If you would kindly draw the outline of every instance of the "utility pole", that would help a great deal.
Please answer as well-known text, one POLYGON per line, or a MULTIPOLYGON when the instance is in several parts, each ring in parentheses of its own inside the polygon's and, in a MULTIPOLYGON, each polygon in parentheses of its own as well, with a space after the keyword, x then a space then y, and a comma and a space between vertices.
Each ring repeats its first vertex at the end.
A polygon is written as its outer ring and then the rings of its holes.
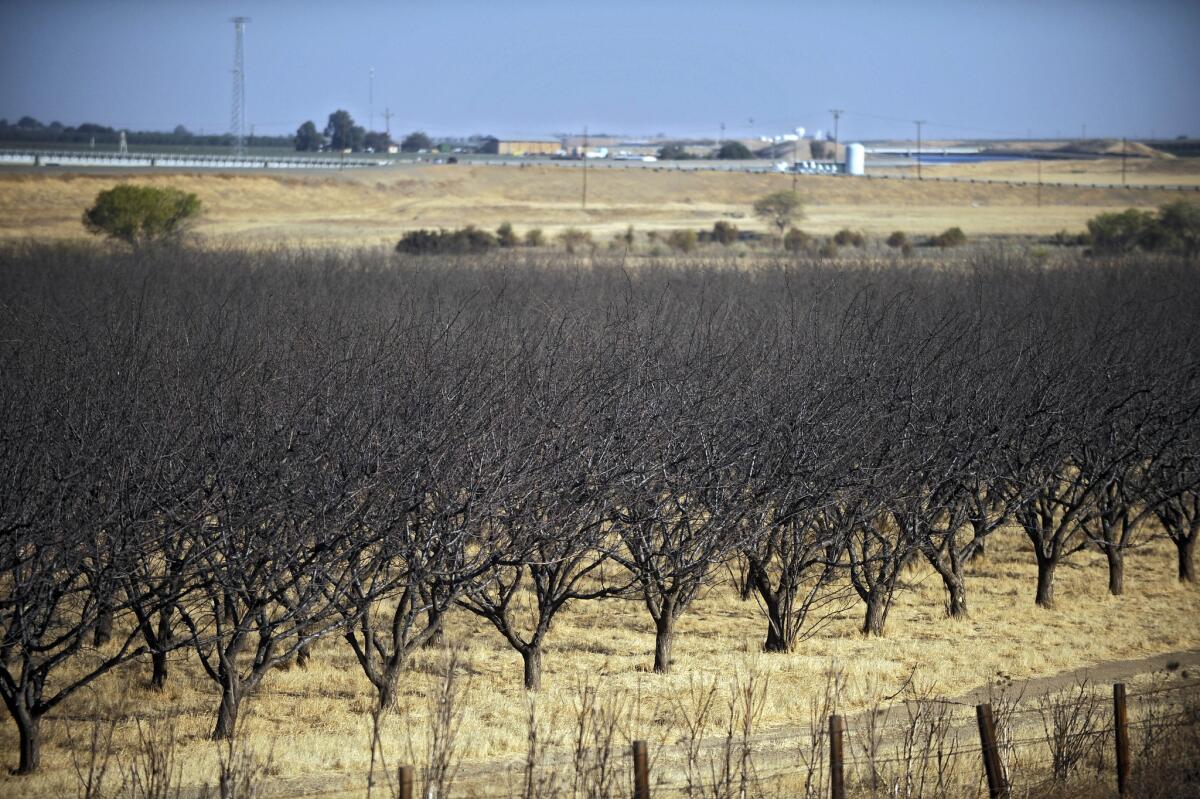
POLYGON ((369 121, 368 130, 372 132, 374 131, 373 105, 373 88, 375 73, 375 68, 369 68, 369 121))
POLYGON ((235 45, 230 132, 232 136, 235 155, 245 155, 245 137, 244 46, 244 24, 250 21, 249 17, 238 16, 230 19, 235 27, 235 45))
POLYGON ((585 125, 583 133, 583 141, 582 156, 583 160, 582 171, 582 209, 586 211, 587 193, 587 180, 588 158, 588 127, 585 125))
MULTIPOLYGON (((797 151, 799 136, 793 140, 793 152, 792 175, 792 192, 796 194, 797 188, 798 171, 797 168, 797 151)), ((836 157, 836 143, 835 145, 835 159, 836 157)))
POLYGON ((834 122, 834 134, 833 138, 834 144, 834 158, 837 159, 838 127, 840 115, 844 113, 844 110, 840 109, 831 109, 830 112, 832 114, 834 122))
POLYGON ((918 180, 922 180, 921 165, 922 137, 922 127, 926 120, 917 120, 915 123, 917 130, 917 172, 918 180))
POLYGON ((726 125, 723 121, 720 124, 720 135, 717 142, 718 149, 722 144, 725 136, 726 125))
POLYGON ((390 119, 395 115, 386 107, 382 115, 385 120, 385 132, 390 142, 390 119))
POLYGON ((1122 185, 1127 186, 1126 178, 1127 162, 1127 140, 1124 136, 1122 139, 1122 152, 1121 165, 1122 185))

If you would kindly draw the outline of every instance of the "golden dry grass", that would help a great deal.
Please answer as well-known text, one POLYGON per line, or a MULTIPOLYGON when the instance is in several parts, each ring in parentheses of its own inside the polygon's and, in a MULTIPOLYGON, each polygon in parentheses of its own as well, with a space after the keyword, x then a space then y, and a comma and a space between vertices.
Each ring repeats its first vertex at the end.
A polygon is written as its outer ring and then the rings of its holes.
MULTIPOLYGON (((580 173, 575 167, 527 166, 493 167, 464 165, 402 166, 377 170, 284 175, 265 174, 134 172, 44 173, 9 171, 0 173, 0 238, 76 239, 86 237, 79 218, 98 192, 126 180, 196 192, 207 209, 196 230, 208 243, 234 241, 241 245, 274 243, 391 246, 403 231, 421 227, 494 226, 510 220, 520 232, 537 226, 551 233, 572 225, 604 237, 625 229, 704 228, 723 218, 747 228, 762 228, 749 211, 754 199, 771 191, 791 188, 792 178, 787 175, 602 168, 589 170, 588 210, 580 209, 580 173)), ((956 224, 970 234, 1052 233, 1060 229, 1082 230, 1086 220, 1100 212, 1134 206, 1150 208, 1180 197, 1176 191, 1044 186, 1039 208, 1034 187, 904 180, 863 180, 802 175, 798 186, 807 199, 805 230, 824 235, 848 226, 878 235, 901 229, 911 234, 930 234, 956 224)), ((1133 162, 1130 182, 1200 184, 1200 164, 1182 160, 1133 162)), ((1043 179, 1070 183, 1112 183, 1117 162, 1065 161, 1045 165, 1043 179)), ((1032 181, 1032 165, 1022 163, 931 167, 931 174, 1032 181)))
MULTIPOLYGON (((1044 676, 1114 660, 1200 647, 1200 588, 1177 584, 1172 549, 1160 543, 1129 554, 1125 597, 1108 597, 1103 557, 1084 552, 1058 570, 1056 591, 1061 605, 1055 611, 1036 610, 1032 603, 1035 569, 1022 535, 1007 529, 996 536, 986 558, 974 565, 969 582, 972 617, 959 622, 944 618, 941 581, 921 564, 907 572, 884 638, 866 639, 858 633, 862 605, 856 605, 791 655, 763 655, 759 650, 766 623, 754 602, 743 602, 724 584, 702 595, 680 622, 675 674, 663 676, 647 673, 653 646, 652 625, 643 607, 635 601, 586 602, 569 609, 556 624, 546 647, 544 688, 537 699, 540 716, 569 726, 581 684, 596 685, 604 697, 624 697, 632 715, 624 733, 658 742, 674 741, 679 729, 669 707, 699 682, 712 679, 724 688, 734 675, 755 672, 770 679, 760 731, 807 724, 810 700, 822 693, 830 664, 844 670, 850 682, 842 709, 850 713, 900 689, 910 675, 941 696, 953 697, 998 680, 1044 676)), ((368 760, 372 693, 347 646, 338 639, 320 644, 309 668, 273 672, 249 708, 243 731, 254 750, 273 753, 272 777, 279 796, 347 786, 361 794, 368 760)), ((58 797, 74 793, 73 755, 86 741, 91 705, 97 703, 124 717, 115 734, 117 760, 130 757, 136 738, 133 716, 169 716, 177 724, 185 785, 214 781, 215 747, 207 739, 218 697, 184 653, 176 657, 167 690, 159 695, 146 688, 148 667, 136 666, 107 678, 63 706, 45 724, 44 770, 31 778, 0 777, 0 796, 58 797)), ((521 660, 493 630, 467 614, 454 615, 447 638, 461 644, 469 675, 463 724, 463 756, 469 769, 520 761, 526 742, 526 693, 521 687, 521 660)), ((430 649, 419 653, 405 681, 400 709, 386 721, 382 741, 390 764, 414 758, 423 745, 427 702, 441 653, 430 649)), ((0 751, 14 761, 17 735, 10 722, 0 727, 0 751)))

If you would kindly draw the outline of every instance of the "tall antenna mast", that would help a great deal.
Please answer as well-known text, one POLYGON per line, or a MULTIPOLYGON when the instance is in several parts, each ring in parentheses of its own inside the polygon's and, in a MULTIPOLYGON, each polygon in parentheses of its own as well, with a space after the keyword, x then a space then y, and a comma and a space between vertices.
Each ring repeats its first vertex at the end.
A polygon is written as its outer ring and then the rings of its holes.
POLYGON ((375 75, 375 70, 372 66, 369 70, 369 120, 368 131, 374 131, 373 97, 373 87, 375 75))
POLYGON ((390 141, 390 119, 395 115, 389 110, 391 109, 386 107, 382 115, 385 120, 385 133, 390 141))
POLYGON ((245 155, 245 117, 244 52, 243 44, 245 23, 250 21, 249 17, 237 16, 229 20, 235 25, 235 48, 233 74, 232 102, 230 132, 232 136, 235 155, 245 155))

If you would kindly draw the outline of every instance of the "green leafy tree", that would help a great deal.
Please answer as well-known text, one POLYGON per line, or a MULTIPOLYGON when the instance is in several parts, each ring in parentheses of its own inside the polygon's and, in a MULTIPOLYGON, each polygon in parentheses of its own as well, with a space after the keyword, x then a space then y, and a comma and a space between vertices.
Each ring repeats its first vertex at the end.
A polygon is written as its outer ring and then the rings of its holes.
POLYGON ((357 126, 349 112, 342 110, 337 110, 329 116, 324 135, 329 138, 331 147, 335 150, 362 150, 365 131, 361 126, 357 126))
POLYGON ((150 243, 175 239, 185 231, 190 221, 199 215, 202 206, 196 195, 174 189, 122 184, 98 194, 94 205, 85 211, 82 221, 86 229, 95 234, 122 241, 136 248, 150 243))
POLYGON ((658 158, 661 160, 686 160, 694 158, 692 154, 688 152, 682 144, 674 143, 668 143, 661 147, 658 152, 658 158))
POLYGON ((716 154, 717 158, 723 160, 744 160, 754 158, 754 154, 743 143, 735 141, 729 141, 721 145, 716 154))
POLYGON ((313 121, 310 120, 303 123, 298 129, 294 138, 294 146, 297 151, 310 152, 319 151, 324 140, 313 121))
POLYGON ((756 216, 777 228, 781 237, 787 228, 795 222, 804 218, 802 197, 796 192, 792 191, 778 191, 760 198, 753 204, 753 211, 756 216))
POLYGON ((416 131, 403 138, 400 149, 404 152, 418 152, 422 150, 428 151, 433 149, 433 143, 429 136, 421 131, 416 131))
POLYGON ((373 150, 375 152, 386 152, 388 148, 392 143, 390 135, 385 132, 372 131, 365 134, 363 142, 365 148, 373 150))

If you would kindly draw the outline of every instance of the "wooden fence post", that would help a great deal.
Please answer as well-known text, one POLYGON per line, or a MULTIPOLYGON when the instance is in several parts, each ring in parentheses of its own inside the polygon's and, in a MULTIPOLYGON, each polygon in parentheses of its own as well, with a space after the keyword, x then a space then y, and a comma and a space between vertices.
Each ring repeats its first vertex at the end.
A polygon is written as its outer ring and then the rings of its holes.
POLYGON ((398 799, 412 799, 413 793, 413 767, 409 766, 400 766, 398 770, 398 799))
POLYGON ((844 766, 843 743, 844 719, 838 715, 831 715, 829 721, 830 751, 830 791, 831 799, 844 799, 845 795, 844 782, 844 766))
POLYGON ((648 768, 647 745, 645 741, 639 740, 633 742, 632 747, 634 775, 634 799, 650 799, 648 768))
POLYGON ((984 765, 988 784, 989 799, 1007 799, 1008 793, 997 746, 994 720, 990 704, 984 703, 976 706, 978 724, 980 735, 984 765))
POLYGON ((1130 786, 1129 781, 1130 757, 1126 696, 1126 684, 1117 682, 1113 687, 1114 705, 1114 720, 1118 790, 1119 796, 1124 797, 1129 796, 1130 786))

